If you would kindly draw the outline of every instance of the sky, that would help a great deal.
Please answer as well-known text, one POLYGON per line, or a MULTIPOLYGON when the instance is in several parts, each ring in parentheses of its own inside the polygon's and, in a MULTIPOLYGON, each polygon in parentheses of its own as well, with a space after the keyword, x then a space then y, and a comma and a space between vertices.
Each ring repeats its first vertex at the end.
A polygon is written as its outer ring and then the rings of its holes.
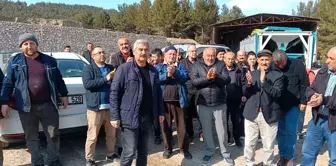
MULTIPOLYGON (((291 14, 292 13, 292 9, 296 9, 300 1, 306 2, 309 0, 217 0, 217 4, 221 7, 224 3, 225 4, 230 7, 236 5, 241 8, 244 14, 248 16, 249 15, 251 15, 261 13, 287 14, 291 14)), ((138 2, 139 4, 140 0, 46 0, 48 1, 42 0, 26 0, 26 1, 28 5, 33 3, 42 2, 60 3, 71 4, 75 4, 88 5, 92 6, 101 7, 105 9, 117 9, 118 5, 123 3, 130 4, 137 2, 138 2)))

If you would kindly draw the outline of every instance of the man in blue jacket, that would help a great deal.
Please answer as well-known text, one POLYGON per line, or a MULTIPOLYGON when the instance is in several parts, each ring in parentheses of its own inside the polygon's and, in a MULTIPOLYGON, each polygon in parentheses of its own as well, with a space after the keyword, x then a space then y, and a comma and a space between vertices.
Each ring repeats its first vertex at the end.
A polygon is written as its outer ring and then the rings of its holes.
POLYGON ((110 114, 109 93, 112 80, 114 76, 114 67, 111 65, 105 63, 105 53, 101 47, 95 47, 92 51, 92 56, 93 62, 89 65, 85 67, 82 79, 83 79, 83 84, 86 91, 87 117, 88 128, 85 149, 86 166, 91 166, 95 165, 95 152, 96 144, 99 132, 102 125, 104 125, 106 138, 107 152, 106 160, 115 161, 120 157, 115 153, 116 135, 116 130, 110 123, 110 114))
MULTIPOLYGON (((46 136, 48 145, 47 150, 48 161, 50 166, 60 166, 59 143, 59 124, 58 101, 60 101, 65 109, 68 104, 67 89, 57 65, 57 63, 55 59, 38 51, 38 39, 32 34, 26 33, 19 36, 19 45, 22 52, 10 58, 7 69, 7 74, 4 80, 1 96, 5 103, 10 101, 12 94, 14 94, 15 105, 14 108, 18 111, 24 132, 28 149, 31 155, 31 161, 36 166, 40 166, 44 165, 43 157, 40 152, 38 142, 39 122, 42 124, 43 130, 46 136), (61 101, 58 99, 61 95, 61 101)), ((8 117, 10 108, 7 104, 2 106, 2 112, 5 117, 8 117)))
POLYGON ((162 95, 159 83, 159 78, 158 73, 154 66, 147 63, 147 59, 149 55, 149 43, 145 40, 139 39, 133 44, 134 56, 134 60, 123 64, 119 66, 111 86, 110 97, 110 102, 111 106, 110 113, 110 122, 113 127, 117 128, 121 127, 122 144, 123 148, 120 164, 122 166, 131 166, 135 156, 137 156, 136 165, 139 166, 147 166, 148 144, 151 128, 153 124, 153 118, 158 118, 161 123, 164 119, 162 108, 162 95))
POLYGON ((188 72, 181 63, 177 63, 177 50, 174 46, 170 46, 165 49, 164 61, 163 64, 156 65, 156 67, 160 75, 160 81, 164 103, 164 110, 165 120, 161 125, 164 143, 164 150, 163 157, 166 159, 170 158, 172 153, 172 142, 173 140, 171 127, 173 118, 176 124, 177 129, 178 145, 180 153, 183 154, 186 159, 192 159, 192 156, 189 152, 189 142, 186 136, 185 119, 184 110, 188 105, 188 97, 186 83, 188 79, 188 72))

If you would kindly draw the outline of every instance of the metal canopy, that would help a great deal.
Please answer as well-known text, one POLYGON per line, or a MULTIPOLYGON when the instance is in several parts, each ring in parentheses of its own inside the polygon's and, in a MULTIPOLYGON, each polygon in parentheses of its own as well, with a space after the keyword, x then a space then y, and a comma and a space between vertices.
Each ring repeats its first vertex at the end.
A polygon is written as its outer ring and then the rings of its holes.
POLYGON ((220 23, 218 23, 210 25, 210 26, 217 27, 224 27, 243 26, 248 26, 259 25, 270 24, 285 23, 304 22, 311 22, 315 23, 320 21, 320 19, 316 18, 305 17, 295 16, 286 15, 274 14, 270 14, 263 13, 259 14, 253 15, 250 16, 238 19, 220 23))
POLYGON ((303 17, 286 15, 261 13, 260 14, 253 15, 238 19, 220 23, 209 25, 213 28, 212 41, 217 44, 224 44, 229 47, 233 50, 238 51, 239 49, 239 42, 249 36, 254 29, 262 29, 271 26, 295 27, 306 31, 316 31, 320 19, 316 18, 303 17))

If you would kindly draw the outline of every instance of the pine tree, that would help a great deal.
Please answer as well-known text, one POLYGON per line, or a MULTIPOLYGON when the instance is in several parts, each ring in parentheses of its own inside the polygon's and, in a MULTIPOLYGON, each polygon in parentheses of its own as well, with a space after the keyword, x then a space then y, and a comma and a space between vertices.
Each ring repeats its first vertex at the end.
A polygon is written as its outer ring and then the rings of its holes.
POLYGON ((320 58, 324 61, 328 52, 328 50, 335 46, 336 44, 336 15, 334 11, 336 10, 336 0, 321 0, 317 5, 317 12, 316 14, 318 18, 321 18, 321 21, 319 25, 318 36, 318 44, 319 50, 318 50, 320 58))
POLYGON ((172 37, 174 33, 174 29, 176 25, 177 27, 177 22, 176 18, 179 11, 179 5, 177 1, 173 0, 155 0, 153 6, 152 13, 153 25, 155 25, 155 28, 158 33, 168 37, 172 37))
POLYGON ((184 38, 184 37, 188 38, 190 37, 194 37, 194 34, 190 33, 190 32, 194 31, 195 27, 191 18, 191 5, 190 0, 181 0, 179 3, 179 11, 176 18, 178 26, 176 27, 174 36, 184 38))
POLYGON ((244 17, 246 16, 243 14, 241 9, 237 6, 233 6, 231 10, 224 4, 224 6, 223 4, 221 11, 222 9, 221 16, 219 22, 223 22, 232 20, 244 17))
POLYGON ((83 24, 84 28, 85 26, 92 27, 93 27, 94 18, 92 13, 86 12, 83 12, 79 13, 74 16, 74 20, 83 24))
POLYGON ((195 25, 201 30, 196 32, 198 36, 198 40, 202 43, 209 43, 212 30, 209 26, 210 25, 217 22, 218 16, 218 7, 215 0, 211 1, 212 2, 205 0, 195 0, 192 14, 192 18, 195 24, 195 25))
POLYGON ((141 33, 152 34, 151 19, 151 4, 150 0, 142 0, 138 8, 138 12, 136 20, 136 27, 137 31, 141 33))
POLYGON ((99 13, 94 17, 94 27, 99 28, 109 28, 111 27, 111 23, 110 16, 106 11, 103 11, 99 13))

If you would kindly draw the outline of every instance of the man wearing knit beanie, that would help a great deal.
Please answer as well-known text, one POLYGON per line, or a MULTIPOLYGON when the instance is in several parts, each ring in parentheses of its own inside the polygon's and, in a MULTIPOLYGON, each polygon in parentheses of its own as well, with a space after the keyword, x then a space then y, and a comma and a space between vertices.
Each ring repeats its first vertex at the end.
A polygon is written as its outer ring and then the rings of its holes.
POLYGON ((37 36, 32 35, 34 34, 29 33, 25 33, 19 36, 19 46, 21 47, 24 42, 29 40, 35 42, 36 44, 37 45, 38 45, 38 41, 36 37, 37 36))
POLYGON ((63 109, 67 107, 68 103, 68 99, 67 96, 68 92, 59 70, 55 59, 38 51, 38 40, 32 33, 25 33, 19 36, 19 45, 21 53, 18 53, 9 60, 8 66, 17 66, 14 68, 10 68, 7 71, 7 75, 4 80, 1 96, 5 104, 6 105, 2 105, 2 113, 4 117, 8 117, 10 109, 7 103, 10 101, 12 94, 15 94, 14 99, 15 103, 13 109, 18 111, 20 119, 23 129, 28 149, 31 155, 31 162, 36 166, 40 166, 44 165, 43 157, 40 152, 38 141, 39 131, 39 123, 41 123, 48 142, 47 151, 47 157, 49 166, 63 166, 60 162, 59 147, 59 125, 58 102, 62 103, 63 109), (61 99, 57 96, 61 96, 61 99))

